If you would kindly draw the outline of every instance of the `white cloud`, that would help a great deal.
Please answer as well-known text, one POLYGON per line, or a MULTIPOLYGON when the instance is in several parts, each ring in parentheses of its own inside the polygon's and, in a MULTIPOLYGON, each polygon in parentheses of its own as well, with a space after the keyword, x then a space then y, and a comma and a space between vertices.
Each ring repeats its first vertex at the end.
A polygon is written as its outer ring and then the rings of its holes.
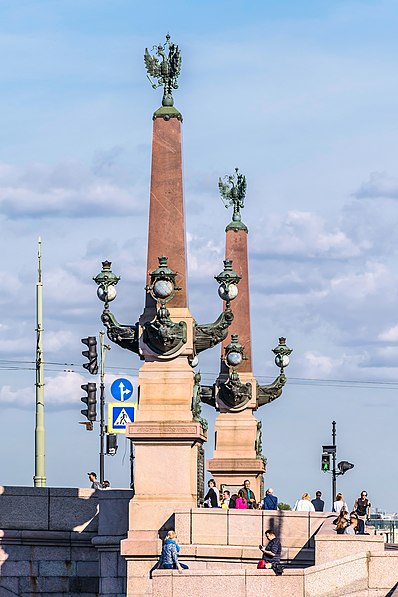
POLYGON ((379 334, 378 339, 384 342, 398 342, 398 324, 396 325, 391 327, 387 329, 383 332, 379 334))
MULTIPOLYGON (((65 408, 69 408, 74 405, 81 406, 80 410, 84 408, 84 404, 80 399, 84 394, 81 385, 91 382, 97 382, 97 399, 99 402, 99 385, 97 377, 84 375, 71 371, 69 372, 61 372, 54 375, 45 375, 44 396, 45 407, 55 407, 59 410, 65 408)), ((33 405, 35 401, 35 388, 33 380, 31 385, 22 388, 16 389, 7 384, 0 387, 0 404, 11 406, 18 408, 26 406, 33 405)), ((137 395, 137 377, 129 375, 105 374, 105 388, 107 402, 112 401, 109 389, 113 381, 121 377, 127 377, 132 383, 134 388, 135 398, 137 395)))
POLYGON ((361 185, 357 192, 356 190, 355 196, 359 198, 385 198, 398 199, 398 178, 393 177, 384 172, 372 172, 369 176, 369 180, 361 185))
POLYGON ((344 231, 335 226, 332 226, 316 213, 312 212, 289 211, 286 216, 270 215, 265 222, 262 222, 261 229, 258 225, 254 230, 254 237, 252 241, 252 249, 259 255, 277 255, 308 259, 321 258, 345 258, 356 257, 361 254, 362 247, 357 245, 348 237, 344 231))
POLYGON ((24 169, 6 164, 0 164, 0 210, 10 218, 25 217, 100 217, 133 214, 142 210, 142 189, 130 176, 123 165, 114 166, 120 151, 96 153, 92 169, 80 161, 61 162, 53 166, 42 163, 31 164, 24 169))

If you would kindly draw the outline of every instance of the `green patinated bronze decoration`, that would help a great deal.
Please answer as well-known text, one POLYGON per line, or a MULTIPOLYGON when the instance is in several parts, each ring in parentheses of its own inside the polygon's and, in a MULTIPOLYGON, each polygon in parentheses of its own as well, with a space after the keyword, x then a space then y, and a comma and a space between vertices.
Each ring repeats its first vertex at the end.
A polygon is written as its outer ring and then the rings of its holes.
POLYGON ((267 463, 267 458, 263 455, 262 450, 262 424, 259 420, 257 423, 256 441, 255 442, 256 457, 262 461, 264 465, 265 468, 267 463))
POLYGON ((200 372, 194 374, 194 380, 193 395, 191 409, 192 410, 193 420, 200 423, 202 427, 203 431, 207 431, 208 427, 208 423, 207 420, 201 417, 201 376, 200 372))
POLYGON ((155 319, 144 324, 143 339, 146 345, 155 353, 165 356, 169 356, 174 354, 187 342, 187 327, 185 322, 181 321, 177 323, 171 320, 169 310, 163 306, 157 310, 155 319))
POLYGON ((218 185, 221 197, 222 200, 226 208, 233 206, 233 214, 232 221, 227 225, 226 231, 231 230, 237 231, 240 230, 248 231, 247 227, 241 220, 241 210, 244 206, 244 197, 245 199, 247 185, 245 176, 239 173, 239 169, 235 167, 235 175, 224 176, 224 181, 220 176, 218 185))
POLYGON ((257 403, 257 407, 259 407, 270 403, 276 399, 281 396, 284 386, 286 382, 286 376, 282 372, 271 384, 267 385, 260 385, 257 383, 256 391, 257 403))
POLYGON ((242 384, 236 369, 246 358, 244 354, 244 347, 239 342, 238 334, 232 334, 230 343, 225 348, 225 353, 223 360, 230 371, 227 381, 219 384, 219 399, 230 408, 242 407, 251 399, 252 393, 252 383, 242 384))
POLYGON ((238 291, 237 285, 241 278, 232 268, 232 260, 224 260, 224 270, 214 278, 219 284, 218 295, 226 302, 226 306, 224 310, 220 315, 215 322, 207 324, 200 324, 194 323, 194 341, 195 355, 207 349, 212 347, 221 342, 227 337, 229 327, 234 319, 232 311, 230 307, 230 302, 236 298, 238 291))
POLYGON ((157 302, 162 306, 172 300, 178 290, 181 290, 181 287, 176 286, 176 273, 167 265, 168 258, 164 256, 158 257, 159 267, 150 273, 150 284, 144 288, 152 297, 157 302))
POLYGON ((105 308, 102 314, 101 319, 107 331, 108 338, 113 342, 124 348, 133 352, 139 354, 138 341, 138 323, 133 326, 119 324, 113 314, 109 310, 105 308))
POLYGON ((202 385, 201 388, 201 394, 200 392, 201 402, 202 402, 216 408, 215 393, 215 384, 211 385, 213 386, 202 385))
POLYGON ((286 338, 280 337, 278 346, 271 351, 275 354, 275 363, 280 369, 280 374, 274 381, 274 382, 268 385, 261 385, 257 384, 256 393, 257 403, 257 407, 270 403, 281 396, 286 381, 286 377, 284 373, 284 368, 288 366, 289 362, 289 356, 293 351, 286 344, 286 338))
POLYGON ((219 316, 215 322, 206 324, 197 324, 195 321, 194 328, 194 341, 195 355, 222 342, 228 336, 228 329, 234 319, 232 311, 229 306, 219 315, 219 316))
MULTIPOLYGON (((181 70, 181 66, 182 62, 181 53, 177 45, 170 41, 170 35, 166 34, 166 43, 153 46, 152 51, 156 55, 151 55, 147 48, 145 49, 144 60, 147 72, 147 76, 153 88, 164 87, 164 92, 162 102, 162 107, 171 108, 174 104, 172 93, 173 89, 178 89, 177 81, 181 70), (157 81, 154 82, 151 77, 157 81)), ((171 115, 175 110, 177 116, 178 112, 176 109, 164 111, 161 115, 171 115)))
POLYGON ((283 373, 285 367, 287 367, 290 361, 288 356, 293 352, 286 344, 286 338, 282 337, 279 340, 279 345, 271 351, 276 355, 275 360, 275 364, 281 369, 281 373, 283 373))
POLYGON ((221 273, 214 277, 219 284, 218 293, 221 299, 225 301, 228 308, 231 301, 235 299, 238 293, 238 289, 237 285, 241 279, 241 278, 232 268, 233 261, 229 259, 223 261, 224 265, 224 269, 221 273))
POLYGON ((109 302, 113 300, 116 296, 116 286, 120 278, 112 272, 111 267, 112 263, 108 261, 104 261, 102 264, 102 269, 100 273, 95 277, 93 279, 98 286, 97 293, 98 298, 105 303, 105 309, 109 309, 109 302))
POLYGON ((239 339, 237 334, 231 334, 231 341, 225 348, 225 354, 223 359, 227 367, 231 368, 234 370, 241 364, 243 360, 247 360, 244 354, 244 347, 239 343, 239 339))
POLYGON ((226 382, 220 384, 218 396, 221 401, 227 406, 231 408, 242 407, 251 399, 252 393, 252 384, 249 382, 242 384, 238 374, 235 369, 233 369, 226 382))

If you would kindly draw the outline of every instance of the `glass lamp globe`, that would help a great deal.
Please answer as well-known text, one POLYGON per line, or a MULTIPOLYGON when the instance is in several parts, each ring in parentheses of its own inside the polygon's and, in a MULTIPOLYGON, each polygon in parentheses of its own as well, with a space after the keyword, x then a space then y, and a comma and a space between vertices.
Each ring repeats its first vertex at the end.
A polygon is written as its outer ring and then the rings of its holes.
POLYGON ((172 293, 174 289, 173 283, 171 281, 167 280, 157 280, 154 285, 153 288, 153 292, 156 297, 162 299, 169 297, 172 293))
POLYGON ((232 367, 238 366, 242 361, 242 354, 239 352, 235 351, 231 351, 227 356, 226 358, 227 362, 228 365, 232 367))
POLYGON ((116 288, 114 285, 110 285, 106 290, 102 285, 98 287, 97 291, 97 295, 100 300, 104 302, 109 302, 115 299, 117 292, 116 288))
POLYGON ((225 301, 230 301, 234 299, 238 294, 238 288, 236 284, 228 284, 230 285, 226 286, 223 284, 221 284, 218 289, 218 293, 221 299, 225 301))
POLYGON ((284 368, 288 366, 290 361, 289 357, 286 355, 277 355, 275 359, 275 364, 280 368, 284 368))
POLYGON ((191 367, 194 368, 198 365, 199 361, 198 357, 196 354, 190 362, 191 367))

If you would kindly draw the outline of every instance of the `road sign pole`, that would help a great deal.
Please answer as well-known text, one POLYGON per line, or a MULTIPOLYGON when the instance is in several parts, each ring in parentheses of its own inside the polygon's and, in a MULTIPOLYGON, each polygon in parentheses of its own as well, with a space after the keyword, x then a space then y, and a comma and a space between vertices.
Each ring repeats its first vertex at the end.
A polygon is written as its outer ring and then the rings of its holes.
MULTIPOLYGON (((336 494, 336 481, 337 477, 336 472, 336 456, 337 446, 336 448, 332 454, 332 466, 333 464, 332 471, 332 512, 333 510, 334 502, 336 494)), ((336 446, 336 422, 332 420, 332 442, 333 446, 336 446)))
POLYGON ((101 358, 100 381, 100 455, 100 483, 103 484, 105 477, 104 469, 105 451, 105 393, 104 378, 105 356, 105 351, 110 350, 110 346, 104 345, 104 335, 105 333, 102 329, 99 333, 100 337, 100 350, 101 358))

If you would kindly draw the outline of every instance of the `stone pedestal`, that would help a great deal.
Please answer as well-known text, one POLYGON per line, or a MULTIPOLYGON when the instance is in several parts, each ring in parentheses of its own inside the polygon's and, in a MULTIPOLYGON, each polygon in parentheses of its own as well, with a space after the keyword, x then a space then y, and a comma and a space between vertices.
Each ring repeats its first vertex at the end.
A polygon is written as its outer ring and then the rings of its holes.
POLYGON ((230 412, 220 413, 216 420, 215 443, 214 457, 207 462, 207 466, 219 489, 223 485, 239 488, 243 485, 244 480, 248 479, 258 501, 263 494, 263 474, 265 470, 263 461, 257 457, 255 449, 257 432, 257 422, 250 408, 236 413, 230 412))
POLYGON ((193 318, 187 308, 169 307, 170 317, 175 322, 183 321, 186 325, 186 342, 171 358, 156 354, 144 343, 142 332, 146 322, 155 317, 155 311, 148 306, 139 320, 140 340, 140 351, 145 361, 140 369, 138 379, 139 391, 138 406, 135 421, 127 426, 126 435, 135 445, 134 499, 130 503, 128 539, 123 542, 123 555, 140 554, 157 556, 161 547, 159 541, 173 525, 167 525, 168 520, 177 508, 197 508, 199 499, 203 497, 204 453, 202 445, 207 438, 200 423, 193 420, 192 407, 194 372, 188 361, 193 354, 193 318))

